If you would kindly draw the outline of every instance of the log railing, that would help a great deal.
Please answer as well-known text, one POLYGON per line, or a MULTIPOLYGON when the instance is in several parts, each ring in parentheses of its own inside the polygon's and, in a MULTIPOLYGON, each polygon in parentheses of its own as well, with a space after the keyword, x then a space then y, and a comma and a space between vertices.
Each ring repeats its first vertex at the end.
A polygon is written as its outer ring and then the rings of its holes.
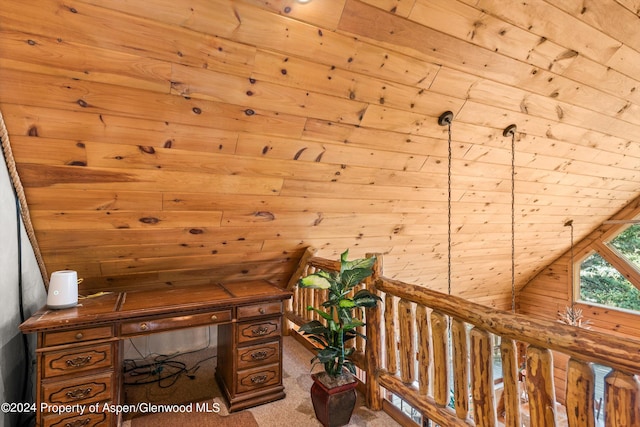
MULTIPOLYGON (((604 426, 640 426, 640 341, 618 337, 557 322, 535 319, 521 315, 493 309, 423 287, 386 278, 381 275, 381 258, 378 257, 375 274, 366 285, 381 296, 383 301, 378 307, 367 311, 366 352, 362 353, 364 343, 357 344, 361 357, 356 364, 365 371, 365 389, 367 405, 374 410, 382 409, 385 393, 393 393, 420 412, 424 418, 442 426, 520 426, 547 427, 559 425, 553 373, 553 351, 569 355, 566 385, 566 424, 570 427, 596 427, 594 403, 595 378, 592 363, 608 366, 613 370, 605 377, 604 426), (502 363, 503 389, 501 399, 496 398, 493 374, 494 340, 496 336, 501 338, 499 352, 502 363), (528 401, 523 404, 525 394, 528 401)), ((306 307, 321 298, 308 290, 294 289, 294 296, 287 317, 296 324, 310 319, 306 307)), ((316 268, 335 269, 340 264, 309 255, 304 261, 305 267, 299 271, 301 276, 316 268)))

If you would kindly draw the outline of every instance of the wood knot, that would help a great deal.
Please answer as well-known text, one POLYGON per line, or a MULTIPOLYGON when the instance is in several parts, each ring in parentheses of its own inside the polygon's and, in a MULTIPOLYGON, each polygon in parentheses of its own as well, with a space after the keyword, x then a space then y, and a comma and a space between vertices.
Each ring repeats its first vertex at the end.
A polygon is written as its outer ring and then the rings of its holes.
POLYGON ((155 154, 155 149, 151 146, 138 146, 139 150, 144 153, 149 154, 155 154))
POLYGON ((161 221, 157 218, 153 217, 142 217, 144 218, 140 218, 139 221, 145 224, 157 224, 161 221))
POLYGON ((272 212, 264 211, 259 211, 254 213, 254 217, 260 218, 268 221, 272 221, 275 220, 275 216, 272 212))

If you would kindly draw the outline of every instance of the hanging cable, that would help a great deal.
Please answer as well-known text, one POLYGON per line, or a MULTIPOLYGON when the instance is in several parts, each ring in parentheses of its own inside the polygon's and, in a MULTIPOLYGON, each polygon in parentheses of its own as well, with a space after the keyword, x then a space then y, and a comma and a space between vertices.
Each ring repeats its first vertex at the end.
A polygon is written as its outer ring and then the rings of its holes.
POLYGON ((515 292, 515 133, 517 129, 516 124, 512 124, 503 130, 503 137, 511 136, 511 309, 514 314, 516 310, 515 292))
POLYGON ((452 192, 451 188, 452 164, 452 147, 451 126, 453 118, 453 113, 450 111, 446 111, 439 116, 438 123, 441 126, 447 126, 448 130, 448 159, 447 184, 448 198, 447 205, 448 227, 447 236, 448 240, 447 253, 448 260, 447 265, 448 268, 447 273, 448 294, 451 295, 451 280, 452 272, 451 249, 452 234, 451 227, 452 208, 451 207, 452 192))
POLYGON ((569 274, 571 286, 571 297, 570 306, 573 313, 575 310, 574 304, 575 298, 575 288, 574 281, 575 283, 574 274, 574 235, 573 220, 568 220, 564 225, 570 227, 570 269, 569 274))

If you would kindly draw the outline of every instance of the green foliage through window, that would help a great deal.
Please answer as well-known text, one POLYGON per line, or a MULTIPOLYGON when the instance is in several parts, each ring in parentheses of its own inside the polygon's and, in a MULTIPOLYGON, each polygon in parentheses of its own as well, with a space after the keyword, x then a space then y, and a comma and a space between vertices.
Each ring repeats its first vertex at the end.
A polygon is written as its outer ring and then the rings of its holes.
POLYGON ((609 245, 617 250, 628 262, 636 267, 636 269, 640 269, 640 224, 634 224, 626 229, 609 242, 609 245))
MULTIPOLYGON (((580 266, 580 298, 582 301, 595 303, 629 310, 640 311, 640 291, 611 265, 598 254, 594 253, 585 259, 580 266)), ((640 243, 639 241, 636 250, 640 249, 640 243)), ((636 233, 635 238, 639 237, 636 233)))

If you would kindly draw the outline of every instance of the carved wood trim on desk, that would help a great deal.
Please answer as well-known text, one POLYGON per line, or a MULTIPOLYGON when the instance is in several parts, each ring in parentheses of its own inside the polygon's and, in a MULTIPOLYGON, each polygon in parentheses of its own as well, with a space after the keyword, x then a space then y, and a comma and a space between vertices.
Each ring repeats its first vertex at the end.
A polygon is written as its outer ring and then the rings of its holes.
POLYGON ((48 426, 81 423, 87 420, 101 420, 99 426, 117 426, 119 420, 110 413, 87 413, 86 408, 93 403, 122 403, 122 340, 135 336, 199 326, 218 325, 218 361, 216 377, 229 405, 229 410, 233 411, 279 399, 285 396, 282 381, 282 326, 283 300, 290 298, 292 293, 263 281, 247 281, 234 283, 114 293, 83 300, 76 307, 60 310, 41 309, 23 323, 20 328, 23 333, 37 333, 37 367, 36 386, 37 408, 41 408, 43 403, 53 404, 63 402, 85 406, 85 413, 67 414, 63 417, 50 413, 37 413, 37 425, 48 426))

